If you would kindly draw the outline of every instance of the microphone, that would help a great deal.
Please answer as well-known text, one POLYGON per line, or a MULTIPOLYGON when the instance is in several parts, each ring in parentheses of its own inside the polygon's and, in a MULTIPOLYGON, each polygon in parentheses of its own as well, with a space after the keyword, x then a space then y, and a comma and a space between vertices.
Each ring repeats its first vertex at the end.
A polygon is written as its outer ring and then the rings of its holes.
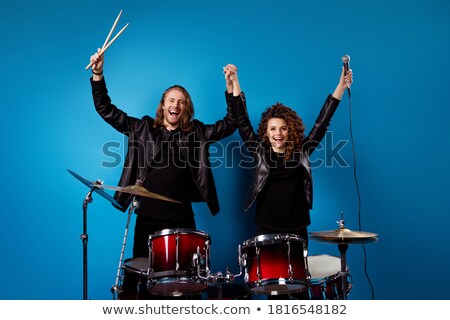
MULTIPOLYGON (((350 56, 348 55, 344 55, 342 58, 343 65, 344 69, 345 75, 348 73, 349 69, 350 56)), ((348 88, 348 92, 350 96, 350 84, 347 84, 348 88)))

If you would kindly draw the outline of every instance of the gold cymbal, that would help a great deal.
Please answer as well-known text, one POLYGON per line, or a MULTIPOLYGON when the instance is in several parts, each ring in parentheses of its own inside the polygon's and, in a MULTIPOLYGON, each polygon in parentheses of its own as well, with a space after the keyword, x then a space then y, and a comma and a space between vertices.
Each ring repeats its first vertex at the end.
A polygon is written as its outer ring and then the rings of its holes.
POLYGON ((145 187, 136 185, 130 185, 125 187, 111 186, 100 185, 99 187, 126 193, 136 195, 167 201, 177 203, 181 203, 181 202, 171 198, 164 196, 148 191, 145 187))
POLYGON ((330 242, 339 243, 339 242, 346 243, 360 243, 373 242, 379 240, 376 238, 379 234, 369 232, 359 231, 353 231, 346 228, 337 228, 339 229, 325 231, 315 232, 309 232, 313 239, 326 242, 330 242))

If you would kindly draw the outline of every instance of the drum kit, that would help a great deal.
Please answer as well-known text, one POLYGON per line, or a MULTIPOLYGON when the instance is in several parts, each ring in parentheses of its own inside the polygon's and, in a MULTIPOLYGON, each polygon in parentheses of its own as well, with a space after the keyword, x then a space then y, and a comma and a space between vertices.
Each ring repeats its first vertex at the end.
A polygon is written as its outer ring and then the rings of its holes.
POLYGON ((346 260, 346 252, 349 244, 363 244, 377 241, 377 234, 368 232, 348 230, 345 226, 343 217, 338 221, 339 227, 335 230, 310 232, 310 239, 339 245, 340 257, 323 254, 319 255, 308 255, 307 243, 300 236, 292 234, 266 234, 251 238, 238 245, 238 259, 239 274, 232 274, 227 267, 225 274, 221 272, 212 273, 210 269, 211 259, 211 238, 209 234, 199 230, 184 228, 160 230, 148 236, 149 257, 124 259, 125 248, 130 218, 135 209, 139 206, 136 196, 149 197, 174 202, 179 201, 150 192, 141 186, 116 187, 103 185, 102 181, 90 181, 72 171, 67 170, 90 189, 83 202, 83 233, 80 237, 83 243, 83 298, 87 300, 87 205, 92 202, 92 193, 97 193, 120 209, 122 207, 104 189, 119 191, 134 195, 129 211, 115 284, 111 288, 113 299, 124 300, 140 300, 165 298, 202 297, 206 295, 210 299, 247 299, 251 295, 287 295, 295 299, 318 300, 346 299, 352 288, 352 279, 346 260), (240 285, 234 280, 243 275, 244 284, 240 285))

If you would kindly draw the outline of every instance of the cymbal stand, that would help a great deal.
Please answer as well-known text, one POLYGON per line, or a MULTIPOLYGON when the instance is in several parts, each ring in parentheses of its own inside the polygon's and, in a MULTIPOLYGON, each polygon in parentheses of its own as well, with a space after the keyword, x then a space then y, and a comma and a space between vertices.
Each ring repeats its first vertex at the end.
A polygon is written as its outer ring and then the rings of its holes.
POLYGON ((338 246, 341 256, 341 270, 340 274, 342 281, 342 300, 347 300, 347 278, 348 276, 346 258, 346 252, 348 248, 348 244, 344 243, 339 243, 338 246))
MULTIPOLYGON (((80 236, 81 241, 82 239, 83 251, 83 300, 88 300, 88 248, 87 243, 88 245, 87 222, 87 208, 89 204, 93 202, 92 194, 97 187, 92 187, 86 196, 83 202, 82 209, 83 207, 83 232, 80 236)), ((103 182, 97 179, 97 184, 101 185, 103 182)))
POLYGON ((126 224, 124 236, 122 246, 119 262, 116 278, 115 284, 112 286, 111 291, 113 295, 113 300, 117 300, 121 290, 119 283, 120 281, 120 276, 123 263, 123 259, 128 235, 128 231, 131 218, 132 214, 136 208, 138 208, 140 203, 136 199, 136 197, 134 197, 129 208, 128 216, 126 224))
MULTIPOLYGON (((348 243, 347 243, 341 242, 343 243, 338 243, 338 248, 340 252, 341 260, 341 269, 340 274, 342 281, 342 300, 347 300, 347 279, 348 275, 347 268, 346 256, 346 252, 348 248, 348 243)), ((343 216, 343 212, 341 212, 341 220, 337 221, 338 224, 340 229, 345 229, 345 224, 343 216)))

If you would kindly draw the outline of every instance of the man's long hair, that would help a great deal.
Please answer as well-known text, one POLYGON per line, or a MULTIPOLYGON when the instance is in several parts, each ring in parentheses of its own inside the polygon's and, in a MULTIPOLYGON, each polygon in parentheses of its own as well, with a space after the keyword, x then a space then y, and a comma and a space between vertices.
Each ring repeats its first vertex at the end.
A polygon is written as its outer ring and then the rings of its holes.
POLYGON ((194 114, 194 106, 189 94, 185 88, 179 85, 173 85, 165 90, 161 98, 158 106, 156 112, 154 127, 165 127, 164 122, 164 112, 162 108, 164 104, 164 101, 168 93, 172 90, 177 90, 181 91, 184 95, 186 100, 185 103, 186 103, 185 108, 181 117, 179 127, 183 132, 189 132, 193 127, 192 121, 194 114))

